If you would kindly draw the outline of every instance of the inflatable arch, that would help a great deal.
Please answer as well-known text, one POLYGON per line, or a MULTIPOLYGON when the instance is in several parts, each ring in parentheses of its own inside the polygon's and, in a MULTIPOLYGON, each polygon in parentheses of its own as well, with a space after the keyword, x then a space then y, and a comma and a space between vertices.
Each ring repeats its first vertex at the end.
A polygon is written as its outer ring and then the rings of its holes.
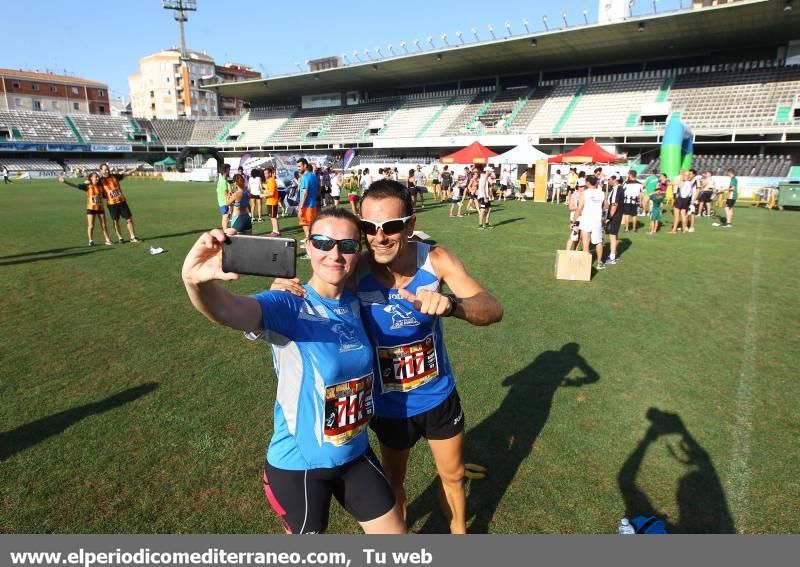
POLYGON ((661 171, 667 175, 668 179, 674 181, 679 175, 681 170, 687 170, 692 167, 693 157, 693 132, 680 120, 674 118, 667 123, 661 147, 661 171))
POLYGON ((214 147, 185 147, 181 152, 177 159, 176 169, 180 172, 185 172, 185 160, 191 156, 198 155, 213 157, 217 163, 217 170, 220 171, 222 166, 224 163, 224 159, 220 153, 214 147))

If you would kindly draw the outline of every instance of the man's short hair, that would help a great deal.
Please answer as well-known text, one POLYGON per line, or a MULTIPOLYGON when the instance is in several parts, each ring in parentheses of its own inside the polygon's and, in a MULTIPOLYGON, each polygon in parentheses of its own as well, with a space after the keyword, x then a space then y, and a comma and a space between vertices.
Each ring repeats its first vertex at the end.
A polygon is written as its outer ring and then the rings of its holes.
POLYGON ((230 164, 224 163, 220 168, 220 170, 219 170, 221 173, 229 171, 231 167, 230 164))
POLYGON ((380 179, 370 184, 364 196, 364 200, 369 199, 378 199, 393 198, 398 199, 404 204, 404 216, 409 216, 413 214, 413 201, 411 195, 406 187, 397 181, 385 179, 380 179))
POLYGON ((727 172, 735 175, 735 170, 732 168, 728 168, 727 172))
POLYGON ((597 177, 593 175, 590 175, 586 176, 586 181, 587 185, 592 185, 590 186, 596 187, 597 185, 597 177))
POLYGON ((616 175, 612 175, 609 177, 609 181, 613 180, 616 181, 618 179, 616 175))
POLYGON ((307 171, 309 162, 306 158, 300 158, 296 160, 297 165, 298 164, 302 164, 303 166, 304 171, 307 171))
POLYGON ((688 172, 692 173, 693 176, 696 176, 697 174, 696 170, 692 168, 688 170, 690 171, 688 172))
POLYGON ((628 177, 631 177, 636 178, 637 176, 637 171, 632 169, 628 171, 628 177))

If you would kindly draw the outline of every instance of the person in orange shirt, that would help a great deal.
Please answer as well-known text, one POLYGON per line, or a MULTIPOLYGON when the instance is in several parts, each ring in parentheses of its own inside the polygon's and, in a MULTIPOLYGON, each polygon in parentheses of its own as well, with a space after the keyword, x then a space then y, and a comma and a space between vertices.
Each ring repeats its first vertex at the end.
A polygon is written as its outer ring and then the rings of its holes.
POLYGON ((107 163, 100 165, 100 184, 103 190, 104 197, 107 201, 110 215, 119 243, 124 243, 125 239, 122 236, 119 221, 120 217, 125 218, 130 241, 135 243, 142 242, 136 237, 132 215, 126 199, 123 193, 119 182, 138 168, 133 169, 121 174, 112 174, 107 163))
POLYGON ((276 237, 280 236, 278 221, 278 210, 279 198, 278 187, 275 175, 275 169, 272 167, 267 167, 265 170, 266 179, 263 185, 264 189, 265 206, 272 225, 272 231, 266 236, 276 237))
POLYGON ((109 246, 113 245, 108 233, 103 202, 103 189, 100 183, 100 175, 96 172, 91 172, 88 177, 88 182, 76 184, 65 180, 63 172, 58 176, 58 181, 66 184, 70 186, 86 192, 87 199, 86 204, 88 243, 89 247, 95 245, 93 237, 95 218, 99 218, 101 229, 105 238, 105 244, 109 246))

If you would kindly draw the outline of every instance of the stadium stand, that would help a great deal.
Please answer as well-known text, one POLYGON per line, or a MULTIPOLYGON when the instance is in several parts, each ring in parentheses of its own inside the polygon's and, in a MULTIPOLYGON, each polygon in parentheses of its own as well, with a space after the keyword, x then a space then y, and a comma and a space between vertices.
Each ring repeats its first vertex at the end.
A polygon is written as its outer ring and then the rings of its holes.
POLYGON ((387 119, 384 128, 377 134, 381 136, 388 136, 392 138, 413 138, 444 106, 454 95, 454 93, 438 93, 426 96, 416 95, 407 97, 394 114, 387 119))
POLYGON ((144 171, 151 171, 154 169, 152 165, 144 161, 133 159, 112 158, 107 160, 98 159, 90 160, 81 159, 69 160, 65 160, 67 167, 73 169, 78 168, 82 170, 98 170, 103 163, 107 163, 112 170, 127 170, 135 167, 139 167, 144 171))
POLYGON ((443 109, 437 114, 433 118, 417 135, 417 137, 426 136, 442 136, 451 124, 477 96, 475 92, 457 94, 447 101, 443 109))
MULTIPOLYGON (((792 165, 791 155, 743 155, 709 154, 707 155, 695 155, 692 167, 699 172, 709 170, 716 176, 725 176, 728 168, 733 168, 737 175, 742 176, 769 177, 784 177, 788 175, 792 165)), ((660 159, 655 159, 650 162, 644 170, 644 174, 654 174, 660 171, 660 159)))
POLYGON ((296 109, 253 109, 230 127, 226 133, 223 143, 234 143, 233 139, 228 141, 227 137, 236 134, 235 144, 240 145, 261 145, 275 132, 283 125, 296 109))
POLYGON ((327 126, 333 114, 337 113, 338 107, 334 109, 328 108, 300 109, 281 127, 280 127, 267 138, 268 143, 297 143, 305 141, 309 139, 309 132, 314 131, 319 134, 315 136, 310 136, 312 138, 322 138, 327 130, 327 126))
POLYGON ((53 161, 45 159, 20 159, 11 157, 0 160, 4 166, 8 168, 9 171, 63 171, 63 167, 59 164, 53 161))
POLYGON ((9 141, 55 142, 76 143, 80 141, 73 132, 63 115, 54 113, 21 111, 0 111, 0 131, 7 131, 9 141))
POLYGON ((371 120, 385 119, 389 113, 395 110, 401 101, 397 99, 384 100, 345 107, 335 114, 330 121, 324 137, 328 139, 355 139, 359 137, 366 138, 369 134, 368 126, 371 120))
POLYGON ((575 97, 578 96, 582 89, 587 88, 583 83, 579 86, 570 83, 556 86, 543 102, 525 129, 525 133, 534 133, 544 135, 548 135, 555 132, 558 123, 562 118, 575 97))
POLYGON ((186 145, 192 136, 194 125, 194 121, 175 119, 152 119, 150 122, 160 141, 165 144, 172 145, 186 145))
POLYGON ((86 143, 113 143, 122 144, 131 143, 133 139, 131 134, 133 130, 130 122, 127 118, 85 114, 74 114, 68 116, 77 129, 80 136, 86 143))
POLYGON ((189 144, 200 145, 206 145, 213 144, 230 122, 229 120, 219 119, 206 119, 195 121, 191 135, 188 141, 189 144))
POLYGON ((463 109, 450 124, 444 133, 446 135, 470 134, 475 132, 476 127, 475 123, 488 107, 500 94, 493 90, 492 92, 482 93, 477 96, 471 101, 465 105, 463 109))

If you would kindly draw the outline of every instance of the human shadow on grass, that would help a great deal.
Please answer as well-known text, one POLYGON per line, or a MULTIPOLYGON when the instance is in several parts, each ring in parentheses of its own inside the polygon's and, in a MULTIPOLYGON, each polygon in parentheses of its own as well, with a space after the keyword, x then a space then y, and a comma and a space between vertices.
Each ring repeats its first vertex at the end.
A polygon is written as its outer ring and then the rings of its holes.
MULTIPOLYGON (((488 533, 493 517, 522 464, 531 454, 535 443, 549 417, 555 393, 561 387, 579 387, 597 382, 601 378, 579 353, 579 344, 567 343, 560 350, 543 352, 527 367, 503 380, 502 385, 509 388, 504 400, 496 411, 467 432, 464 439, 465 462, 483 464, 488 470, 486 479, 469 481, 467 488, 467 520, 469 533, 488 533), (576 379, 567 377, 575 368, 584 374, 576 379)), ((408 506, 408 521, 411 526, 420 518, 435 509, 442 496, 438 475, 422 494, 408 506)), ((419 533, 445 533, 449 531, 449 519, 434 511, 420 529, 419 533)))
POLYGON ((4 260, 8 259, 19 258, 29 256, 35 256, 47 254, 58 254, 72 250, 85 249, 87 246, 74 246, 70 247, 58 248, 13 254, 13 255, 0 256, 0 260, 4 260))
POLYGON ((147 383, 128 389, 99 401, 66 410, 31 422, 12 430, 0 433, 0 462, 45 440, 50 437, 61 433, 71 426, 85 418, 93 415, 100 414, 135 400, 153 391, 158 388, 159 383, 147 383))
POLYGON ((23 258, 6 262, 0 262, 0 267, 25 264, 49 260, 55 260, 65 258, 82 256, 112 249, 112 247, 103 247, 86 248, 84 251, 65 254, 61 254, 49 256, 43 256, 31 258, 23 258))
POLYGON ((678 414, 666 412, 652 407, 645 413, 650 425, 644 437, 624 463, 618 475, 618 483, 625 505, 625 516, 629 518, 640 516, 657 516, 665 521, 669 533, 702 534, 712 533, 727 534, 736 533, 734 520, 730 512, 722 485, 710 456, 691 434, 678 414), (663 435, 680 435, 677 446, 666 445, 670 455, 677 461, 685 466, 685 473, 677 481, 676 496, 679 512, 677 519, 667 517, 657 509, 636 481, 642 466, 644 458, 652 443, 663 435))
POLYGON ((496 227, 515 222, 519 221, 524 219, 520 217, 516 218, 512 218, 503 220, 492 225, 496 227))
POLYGON ((629 238, 625 237, 618 240, 617 246, 616 257, 619 258, 624 254, 625 254, 632 244, 632 242, 629 238))

